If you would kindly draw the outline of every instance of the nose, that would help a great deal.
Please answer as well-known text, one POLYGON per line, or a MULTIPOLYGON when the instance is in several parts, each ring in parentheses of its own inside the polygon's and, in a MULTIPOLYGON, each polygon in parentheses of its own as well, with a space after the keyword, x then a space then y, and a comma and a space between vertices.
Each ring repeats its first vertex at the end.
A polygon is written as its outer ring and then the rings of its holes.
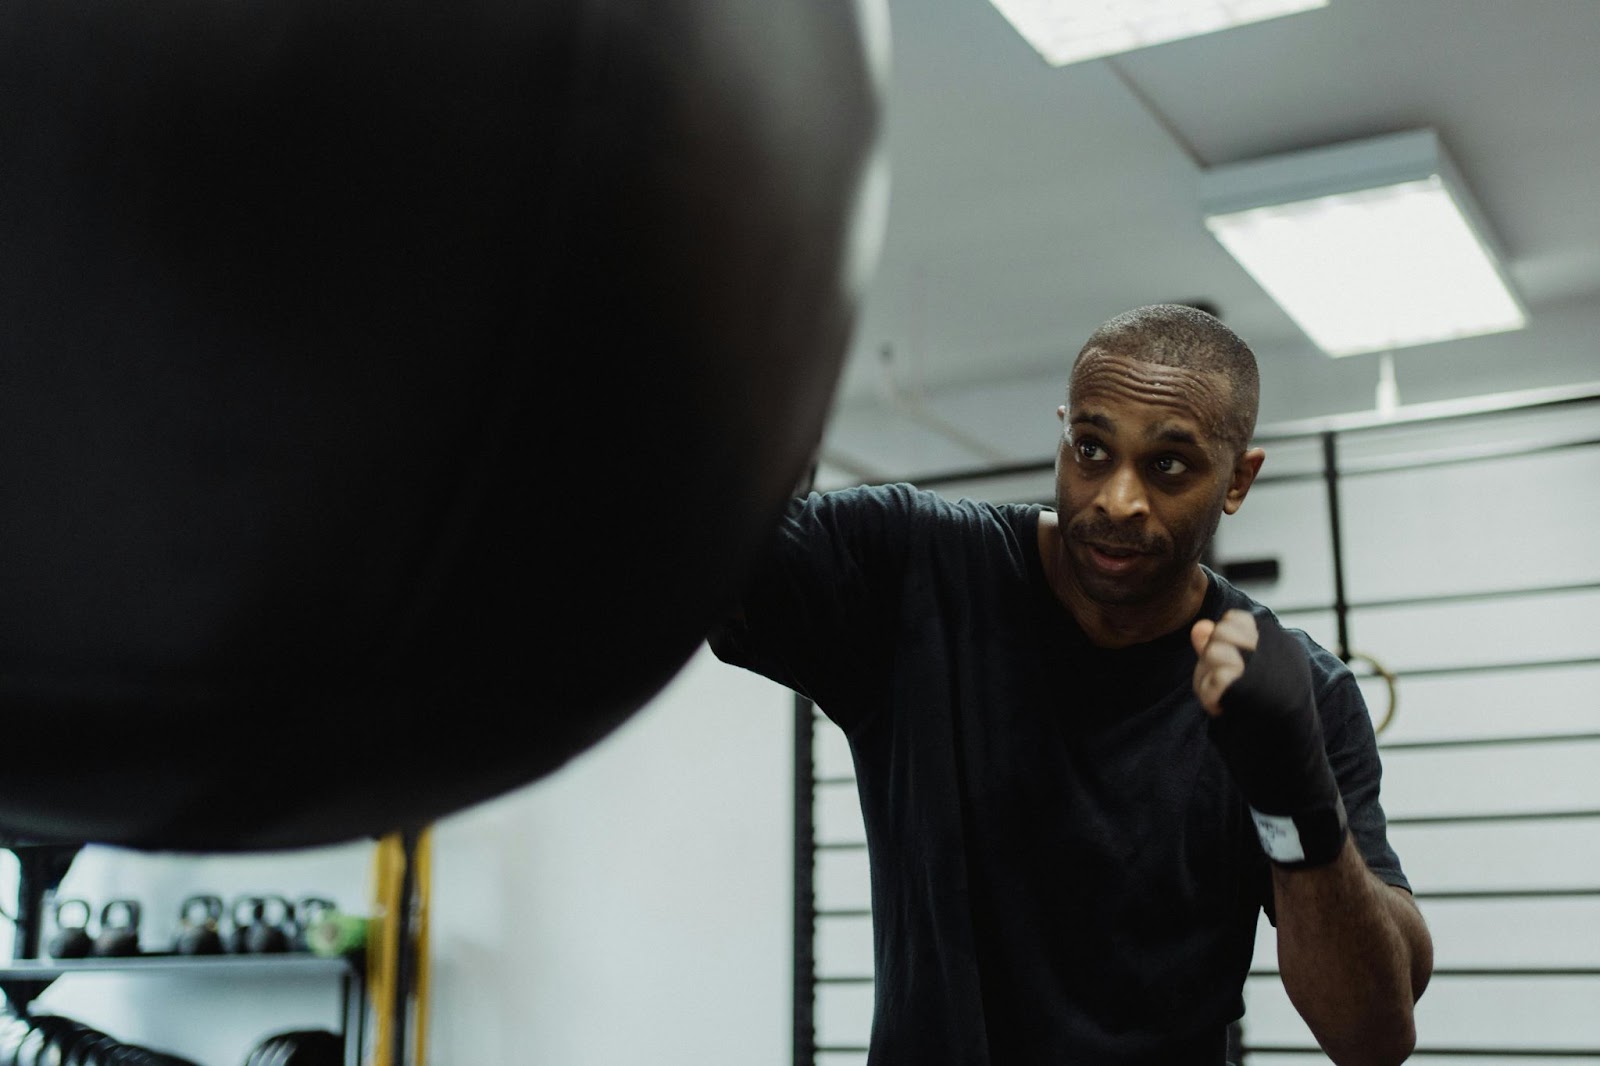
POLYGON ((1137 471, 1129 466, 1121 465, 1102 481, 1096 501, 1097 508, 1113 520, 1118 522, 1142 518, 1148 515, 1149 507, 1146 488, 1137 471))

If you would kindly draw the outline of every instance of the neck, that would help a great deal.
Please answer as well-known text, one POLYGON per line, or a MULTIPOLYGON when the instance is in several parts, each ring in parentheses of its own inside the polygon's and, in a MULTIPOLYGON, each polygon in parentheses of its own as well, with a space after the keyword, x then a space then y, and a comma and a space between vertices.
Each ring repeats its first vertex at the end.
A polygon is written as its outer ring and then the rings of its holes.
POLYGON ((1197 563, 1168 590, 1148 601, 1131 604, 1107 604, 1092 598, 1085 592, 1072 570, 1070 559, 1063 547, 1056 515, 1047 511, 1040 517, 1039 546, 1045 574, 1057 599, 1070 613, 1092 643, 1099 647, 1120 648, 1157 639, 1185 625, 1199 612, 1210 583, 1197 563))

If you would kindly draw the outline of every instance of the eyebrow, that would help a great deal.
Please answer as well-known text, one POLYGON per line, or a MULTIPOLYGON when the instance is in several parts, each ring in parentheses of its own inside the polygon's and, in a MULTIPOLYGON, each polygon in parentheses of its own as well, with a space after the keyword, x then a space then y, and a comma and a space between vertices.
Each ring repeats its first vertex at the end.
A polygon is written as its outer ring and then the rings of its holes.
MULTIPOLYGON (((1198 447, 1200 442, 1193 432, 1180 426, 1159 423, 1151 437, 1156 441, 1184 444, 1198 447)), ((1111 434, 1116 434, 1116 425, 1112 419, 1102 413, 1086 411, 1080 411, 1072 415, 1071 424, 1075 426, 1082 424, 1093 426, 1111 434)))

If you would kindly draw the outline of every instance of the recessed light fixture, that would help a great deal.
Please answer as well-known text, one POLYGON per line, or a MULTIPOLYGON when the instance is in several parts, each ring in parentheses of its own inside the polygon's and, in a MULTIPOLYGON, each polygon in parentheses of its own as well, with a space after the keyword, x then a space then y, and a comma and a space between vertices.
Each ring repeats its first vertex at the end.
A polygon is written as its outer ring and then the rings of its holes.
POLYGON ((1505 271, 1488 226, 1433 130, 1418 130, 1213 168, 1201 174, 1200 198, 1206 227, 1321 350, 1332 356, 1348 356, 1518 329, 1526 326, 1526 312, 1505 271))
POLYGON ((991 0, 992 4, 1051 65, 1060 66, 1327 6, 1328 0, 1118 0, 991 0))

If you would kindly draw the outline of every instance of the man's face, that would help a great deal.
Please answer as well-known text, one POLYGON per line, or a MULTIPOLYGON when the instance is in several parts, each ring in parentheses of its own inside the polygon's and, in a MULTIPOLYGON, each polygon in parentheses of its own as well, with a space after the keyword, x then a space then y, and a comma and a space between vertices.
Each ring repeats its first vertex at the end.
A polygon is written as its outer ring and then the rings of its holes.
POLYGON ((1065 425, 1056 463, 1056 500, 1068 576, 1089 599, 1106 606, 1152 605, 1184 588, 1223 514, 1238 509, 1255 469, 1241 473, 1237 453, 1216 434, 1231 397, 1228 382, 1221 375, 1146 363, 1125 356, 1091 352, 1080 361, 1072 379, 1070 405, 1060 411, 1065 425))

